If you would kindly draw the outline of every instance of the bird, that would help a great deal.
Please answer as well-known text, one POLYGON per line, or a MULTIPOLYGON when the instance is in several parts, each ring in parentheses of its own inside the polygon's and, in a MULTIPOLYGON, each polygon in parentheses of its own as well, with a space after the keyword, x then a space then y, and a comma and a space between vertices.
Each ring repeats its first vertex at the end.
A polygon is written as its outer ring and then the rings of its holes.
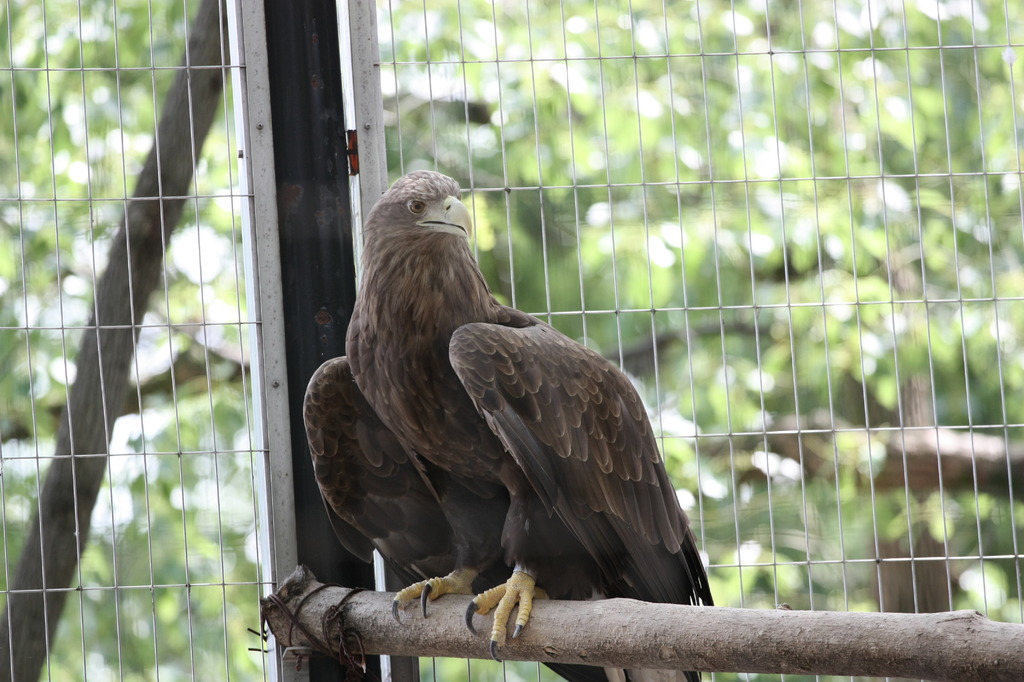
MULTIPOLYGON (((628 377, 605 357, 531 315, 497 301, 475 259, 471 243, 473 223, 456 180, 435 171, 414 171, 398 179, 377 201, 364 221, 360 284, 346 337, 346 355, 326 361, 310 379, 302 406, 315 477, 338 540, 352 553, 369 562, 375 548, 408 586, 397 593, 392 606, 394 616, 418 601, 426 615, 428 602, 447 594, 475 595, 466 614, 467 627, 475 631, 473 616, 495 611, 488 648, 496 660, 511 628, 513 639, 528 625, 534 599, 634 598, 645 601, 710 606, 714 602, 692 529, 667 473, 644 404, 628 377)), ((561 666, 556 672, 571 680, 624 679, 588 666, 561 666)), ((639 671, 627 671, 625 679, 645 679, 639 671)), ((685 680, 700 680, 697 672, 686 672, 685 680)))

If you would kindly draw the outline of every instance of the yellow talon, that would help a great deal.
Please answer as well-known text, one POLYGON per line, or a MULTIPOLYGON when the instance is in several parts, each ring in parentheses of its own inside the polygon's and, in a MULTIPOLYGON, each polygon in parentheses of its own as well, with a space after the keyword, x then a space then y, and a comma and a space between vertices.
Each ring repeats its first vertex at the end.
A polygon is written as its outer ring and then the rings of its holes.
POLYGON ((518 604, 519 608, 513 638, 517 637, 528 622, 532 610, 534 598, 547 598, 545 591, 536 587, 535 579, 524 571, 516 569, 506 583, 497 586, 475 597, 466 614, 467 624, 473 633, 472 614, 484 615, 493 609, 495 610, 491 636, 490 649, 492 657, 498 660, 497 651, 499 646, 504 645, 507 637, 507 624, 513 608, 518 604))
POLYGON ((398 611, 412 601, 420 598, 423 616, 426 617, 426 607, 428 600, 432 601, 446 594, 472 594, 472 584, 477 574, 475 570, 467 568, 458 569, 443 577, 437 577, 415 583, 403 589, 397 593, 392 603, 392 614, 398 621, 398 611))

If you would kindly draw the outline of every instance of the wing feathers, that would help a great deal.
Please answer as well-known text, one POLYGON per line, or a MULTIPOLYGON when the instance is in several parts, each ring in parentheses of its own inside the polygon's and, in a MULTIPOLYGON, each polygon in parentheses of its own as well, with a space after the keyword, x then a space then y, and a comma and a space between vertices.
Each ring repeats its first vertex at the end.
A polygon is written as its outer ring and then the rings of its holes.
POLYGON ((346 358, 336 358, 323 364, 310 380, 303 405, 303 414, 316 477, 332 524, 339 539, 347 549, 364 560, 371 561, 374 546, 399 569, 408 582, 447 573, 454 565, 454 550, 450 529, 432 489, 396 438, 383 424, 355 384, 346 358))
POLYGON ((603 568, 606 575, 613 576, 620 561, 614 558, 624 551, 633 558, 624 579, 633 584, 634 596, 661 601, 712 603, 703 572, 689 528, 661 462, 658 448, 641 400, 627 378, 607 360, 542 323, 519 328, 483 323, 466 324, 455 331, 448 349, 452 365, 480 413, 484 416, 549 510, 554 510, 603 568))

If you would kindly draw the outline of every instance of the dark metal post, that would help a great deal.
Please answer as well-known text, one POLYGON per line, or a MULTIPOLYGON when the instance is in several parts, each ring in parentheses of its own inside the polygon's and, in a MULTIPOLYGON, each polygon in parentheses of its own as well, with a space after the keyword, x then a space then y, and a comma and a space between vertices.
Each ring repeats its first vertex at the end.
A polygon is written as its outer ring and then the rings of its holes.
MULTIPOLYGON (((301 413, 302 398, 308 379, 324 360, 344 354, 345 335, 355 298, 355 274, 339 55, 336 0, 265 0, 265 6, 283 286, 288 388, 291 422, 298 561, 309 566, 321 581, 374 588, 373 568, 344 551, 335 537, 326 516, 310 462, 301 413)), ((310 680, 341 680, 337 663, 321 660, 309 662, 310 680)), ((369 662, 379 677, 379 661, 369 662)))

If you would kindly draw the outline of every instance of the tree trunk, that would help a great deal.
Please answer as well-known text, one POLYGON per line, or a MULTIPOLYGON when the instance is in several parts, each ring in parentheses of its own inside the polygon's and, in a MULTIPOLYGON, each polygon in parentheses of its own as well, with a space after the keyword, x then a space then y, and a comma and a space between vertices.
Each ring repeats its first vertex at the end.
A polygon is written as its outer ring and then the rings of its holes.
MULTIPOLYGON (((881 609, 890 612, 919 613, 945 611, 950 608, 951 577, 947 562, 927 559, 946 556, 947 551, 943 543, 932 536, 928 521, 914 518, 915 503, 922 504, 932 490, 941 489, 940 480, 944 473, 938 469, 939 454, 935 452, 936 475, 934 486, 922 487, 907 485, 908 497, 911 503, 905 512, 907 516, 907 538, 882 537, 878 539, 880 558, 897 560, 881 562, 879 569, 878 600, 881 609)), ((930 377, 926 372, 911 373, 905 368, 901 368, 902 379, 900 383, 901 411, 895 417, 903 428, 912 429, 891 440, 892 464, 888 467, 904 478, 909 476, 909 459, 906 455, 907 434, 921 433, 914 427, 936 427, 937 421, 932 406, 932 387, 930 377)), ((921 332, 927 324, 920 306, 906 303, 901 311, 908 332, 897 336, 906 356, 907 348, 925 355, 928 351, 927 339, 921 332)), ((908 263, 894 257, 893 288, 902 298, 908 299, 924 289, 920 278, 908 263)), ((928 436, 936 432, 929 430, 928 436)))
POLYGON ((57 625, 89 533, 91 516, 106 469, 109 440, 114 422, 125 403, 134 348, 148 300, 162 279, 164 250, 181 215, 185 198, 190 192, 194 168, 222 97, 224 71, 221 67, 226 50, 225 17, 219 0, 203 0, 191 25, 184 63, 188 68, 179 71, 167 95, 154 144, 127 205, 121 229, 111 244, 107 267, 97 284, 92 316, 75 359, 77 374, 60 421, 55 450, 18 564, 9 585, 7 608, 0 620, 0 679, 24 681, 37 679, 53 643, 57 625))

